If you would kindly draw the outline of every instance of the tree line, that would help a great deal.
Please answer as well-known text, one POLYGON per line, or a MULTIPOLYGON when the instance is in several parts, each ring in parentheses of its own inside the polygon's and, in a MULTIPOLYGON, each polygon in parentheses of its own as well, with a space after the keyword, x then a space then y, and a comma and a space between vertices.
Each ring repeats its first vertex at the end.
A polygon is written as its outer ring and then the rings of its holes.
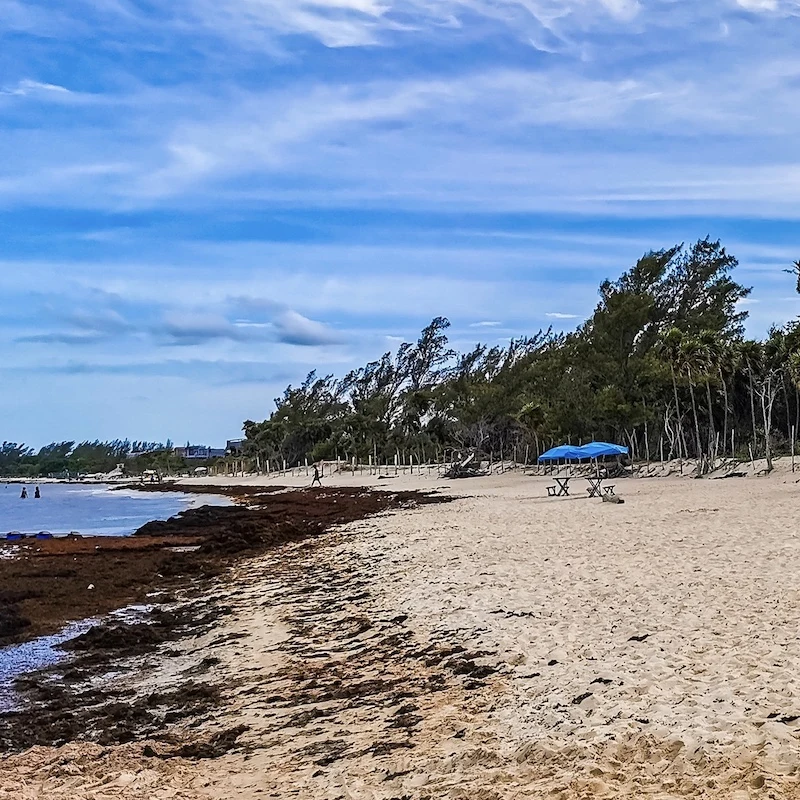
MULTIPOLYGON (((500 346, 477 345, 467 353, 453 351, 447 339, 448 319, 436 317, 417 339, 341 377, 311 372, 299 386, 289 386, 275 402, 277 407, 264 422, 246 421, 244 453, 258 470, 334 458, 390 464, 397 457, 419 463, 472 452, 500 459, 527 453, 530 461, 553 444, 608 440, 628 445, 634 459, 696 459, 701 474, 724 458, 765 457, 771 470, 773 455, 788 451, 800 428, 800 322, 772 327, 762 340, 745 337, 746 309, 742 303, 752 291, 735 280, 736 259, 718 241, 706 240, 647 253, 615 281, 607 280, 599 286, 599 301, 591 317, 569 334, 543 329, 500 346)), ((786 271, 796 273, 800 293, 799 261, 786 271)))
POLYGON ((109 473, 119 465, 124 464, 126 474, 139 475, 146 470, 155 470, 161 473, 176 470, 185 464, 174 456, 172 442, 163 443, 142 441, 131 441, 126 439, 109 441, 67 441, 52 443, 36 450, 23 444, 4 441, 0 447, 0 475, 7 477, 35 478, 40 477, 74 477, 87 474, 109 473))

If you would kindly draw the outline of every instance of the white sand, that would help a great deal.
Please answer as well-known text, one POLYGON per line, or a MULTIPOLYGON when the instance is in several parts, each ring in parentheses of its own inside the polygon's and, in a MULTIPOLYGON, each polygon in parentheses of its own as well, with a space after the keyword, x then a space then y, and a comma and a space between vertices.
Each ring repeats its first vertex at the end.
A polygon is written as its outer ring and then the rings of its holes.
MULTIPOLYGON (((234 585, 224 591, 235 612, 209 639, 186 645, 185 660, 159 666, 152 680, 164 682, 203 652, 223 659, 213 678, 230 682, 230 708, 221 711, 209 730, 244 722, 252 728, 242 739, 252 751, 201 764, 137 762, 130 746, 72 764, 69 779, 49 751, 15 757, 3 764, 0 797, 140 798, 275 797, 389 800, 393 798, 537 798, 620 797, 799 798, 800 728, 791 718, 800 714, 800 545, 797 522, 800 488, 786 471, 776 478, 709 481, 670 479, 617 481, 617 491, 627 502, 619 506, 581 498, 546 498, 548 480, 515 474, 447 483, 451 491, 472 495, 453 502, 359 522, 317 544, 293 545, 242 567, 234 585), (459 644, 471 651, 488 651, 477 662, 502 669, 481 688, 467 689, 463 678, 450 676, 437 692, 418 691, 441 667, 415 655, 433 642, 459 644), (363 700, 313 701, 315 674, 320 682, 397 681, 363 700), (368 750, 381 741, 401 741, 393 719, 408 701, 417 706, 412 748, 376 755, 368 750), (328 764, 316 763, 332 742, 343 751, 328 764), (209 649, 212 640, 232 632, 244 637, 209 649), (413 689, 411 701, 393 696, 404 684, 413 689), (297 711, 312 711, 313 723, 297 724, 297 711), (359 633, 358 622, 366 617, 374 627, 359 633)), ((435 487, 443 482, 417 476, 377 482, 384 488, 435 487)))

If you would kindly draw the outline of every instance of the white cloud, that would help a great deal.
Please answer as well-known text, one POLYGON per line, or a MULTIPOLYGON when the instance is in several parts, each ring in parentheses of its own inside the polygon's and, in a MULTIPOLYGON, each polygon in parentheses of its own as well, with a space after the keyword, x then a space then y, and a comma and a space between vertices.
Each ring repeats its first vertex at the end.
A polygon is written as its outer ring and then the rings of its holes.
POLYGON ((71 94, 70 90, 60 85, 36 81, 28 79, 23 79, 13 88, 0 89, 0 94, 20 96, 25 96, 35 94, 45 94, 49 93, 62 94, 71 94))
POLYGON ((297 34, 312 36, 328 47, 349 47, 373 45, 384 42, 392 35, 424 35, 446 31, 469 33, 471 28, 483 25, 506 27, 522 38, 527 38, 543 49, 548 49, 547 40, 567 44, 567 32, 595 25, 631 22, 638 14, 641 6, 637 0, 386 0, 382 2, 370 0, 193 0, 178 7, 184 20, 194 20, 206 28, 254 46, 263 43, 264 37, 297 34))
POLYGON ((343 339, 341 335, 322 323, 312 320, 293 310, 287 310, 278 316, 273 323, 277 333, 278 341, 287 344, 306 346, 314 346, 336 344, 342 343, 343 339))
POLYGON ((751 11, 773 11, 777 9, 778 5, 778 0, 736 0, 737 4, 744 9, 751 11))
POLYGON ((471 328, 488 328, 497 327, 501 325, 502 323, 498 321, 480 321, 469 324, 471 328))
POLYGON ((560 320, 567 320, 578 319, 581 317, 579 315, 559 312, 547 312, 545 315, 546 317, 560 320))

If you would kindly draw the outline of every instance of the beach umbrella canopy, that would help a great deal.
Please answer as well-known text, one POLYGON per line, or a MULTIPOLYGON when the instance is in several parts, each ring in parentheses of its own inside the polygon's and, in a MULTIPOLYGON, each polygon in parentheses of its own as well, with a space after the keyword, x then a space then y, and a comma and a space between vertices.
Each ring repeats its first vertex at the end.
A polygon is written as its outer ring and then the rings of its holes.
POLYGON ((586 459, 591 457, 584 453, 579 447, 568 445, 562 445, 550 449, 538 457, 539 461, 574 460, 586 459))
POLYGON ((604 442, 591 442, 578 448, 583 454, 582 458, 598 458, 606 456, 628 455, 629 451, 627 447, 604 442))

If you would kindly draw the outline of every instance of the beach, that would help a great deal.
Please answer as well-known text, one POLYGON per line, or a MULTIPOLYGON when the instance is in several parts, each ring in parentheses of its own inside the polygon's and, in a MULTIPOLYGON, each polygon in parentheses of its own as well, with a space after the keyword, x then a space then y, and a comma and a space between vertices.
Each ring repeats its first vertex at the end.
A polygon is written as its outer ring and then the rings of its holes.
POLYGON ((548 498, 549 479, 516 472, 452 482, 426 476, 326 478, 325 486, 370 484, 385 490, 438 490, 453 502, 389 508, 310 538, 298 537, 236 562, 206 585, 193 601, 226 609, 212 622, 145 654, 134 654, 119 681, 130 699, 167 692, 188 675, 219 692, 219 699, 188 721, 175 720, 164 736, 108 745, 75 741, 6 755, 1 764, 0 797, 139 798, 467 798, 700 797, 704 798, 797 797, 800 760, 800 591, 797 587, 800 553, 795 511, 799 489, 791 472, 780 468, 770 477, 696 481, 688 478, 622 479, 615 482, 622 506, 587 498, 582 484, 574 481, 572 498, 548 498), (180 750, 191 742, 211 749, 180 750))

